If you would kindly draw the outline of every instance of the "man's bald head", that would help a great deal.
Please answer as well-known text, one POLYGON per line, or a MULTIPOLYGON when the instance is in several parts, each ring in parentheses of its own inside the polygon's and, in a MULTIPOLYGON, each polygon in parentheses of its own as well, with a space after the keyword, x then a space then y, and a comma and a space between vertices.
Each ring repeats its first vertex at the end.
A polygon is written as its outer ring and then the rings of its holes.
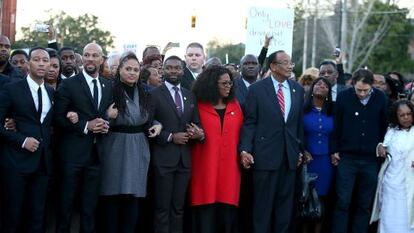
POLYGON ((98 77, 99 73, 99 69, 101 65, 103 62, 103 52, 101 46, 95 43, 89 43, 84 47, 83 52, 83 70, 88 74, 93 77, 98 77))
POLYGON ((0 35, 0 66, 1 66, 5 65, 8 61, 10 56, 10 51, 11 45, 10 41, 8 37, 4 35, 0 35))

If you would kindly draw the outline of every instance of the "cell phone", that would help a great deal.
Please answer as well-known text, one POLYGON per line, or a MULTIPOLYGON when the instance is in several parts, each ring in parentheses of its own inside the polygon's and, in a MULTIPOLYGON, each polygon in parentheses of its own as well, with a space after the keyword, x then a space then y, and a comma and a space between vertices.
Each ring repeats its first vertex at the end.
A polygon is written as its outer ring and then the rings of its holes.
POLYGON ((40 32, 49 32, 49 25, 45 24, 35 24, 35 28, 34 26, 35 31, 40 32))
POLYGON ((334 54, 332 54, 336 57, 339 57, 341 52, 341 49, 338 47, 337 46, 334 50, 334 54))

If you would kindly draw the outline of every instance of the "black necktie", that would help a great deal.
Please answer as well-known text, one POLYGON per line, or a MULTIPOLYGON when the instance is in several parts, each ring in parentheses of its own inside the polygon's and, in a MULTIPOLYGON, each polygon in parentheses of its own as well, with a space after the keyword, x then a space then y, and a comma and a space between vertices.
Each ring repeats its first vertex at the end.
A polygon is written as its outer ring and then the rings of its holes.
POLYGON ((98 93, 97 80, 95 79, 93 80, 92 80, 94 85, 93 90, 93 97, 94 103, 96 108, 98 109, 98 93))
POLYGON ((37 91, 38 97, 38 116, 40 121, 41 121, 42 109, 42 94, 41 87, 39 87, 37 91))

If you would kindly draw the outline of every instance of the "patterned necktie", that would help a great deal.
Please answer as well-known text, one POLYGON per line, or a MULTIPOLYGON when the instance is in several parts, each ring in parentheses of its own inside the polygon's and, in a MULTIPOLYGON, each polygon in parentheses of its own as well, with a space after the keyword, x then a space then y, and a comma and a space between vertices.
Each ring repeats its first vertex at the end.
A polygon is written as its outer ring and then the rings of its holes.
POLYGON ((179 92, 179 88, 175 86, 173 88, 175 92, 174 99, 177 110, 178 113, 180 117, 181 117, 183 109, 182 106, 181 98, 179 92))
POLYGON ((95 107, 98 109, 98 93, 97 80, 95 79, 92 80, 94 86, 93 87, 93 99, 95 107))
POLYGON ((37 108, 38 112, 39 119, 41 122, 42 110, 42 94, 41 87, 39 87, 37 91, 38 97, 38 110, 37 108))
POLYGON ((284 119, 285 115, 285 107, 284 96, 282 88, 283 88, 283 84, 281 83, 279 83, 278 86, 279 87, 277 91, 277 94, 278 102, 284 119))

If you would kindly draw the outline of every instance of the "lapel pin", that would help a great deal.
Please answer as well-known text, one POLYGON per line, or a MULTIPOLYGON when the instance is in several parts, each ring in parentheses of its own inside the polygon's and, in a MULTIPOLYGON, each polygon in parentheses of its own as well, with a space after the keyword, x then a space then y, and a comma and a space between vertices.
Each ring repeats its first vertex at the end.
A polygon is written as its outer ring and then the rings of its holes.
POLYGON ((360 114, 357 112, 355 112, 355 116, 358 116, 360 114))

